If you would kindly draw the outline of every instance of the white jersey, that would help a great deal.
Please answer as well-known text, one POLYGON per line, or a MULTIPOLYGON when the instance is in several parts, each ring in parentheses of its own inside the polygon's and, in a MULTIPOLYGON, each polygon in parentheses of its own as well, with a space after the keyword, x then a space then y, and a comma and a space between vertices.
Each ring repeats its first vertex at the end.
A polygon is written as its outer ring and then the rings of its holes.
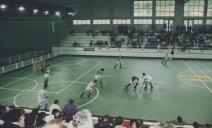
POLYGON ((47 79, 49 78, 49 74, 48 73, 44 73, 44 78, 47 79))
POLYGON ((152 78, 151 75, 145 75, 143 80, 147 82, 151 82, 152 78))
POLYGON ((121 60, 117 60, 116 63, 117 64, 121 64, 121 60))
POLYGON ((133 80, 130 80, 130 84, 131 84, 135 85, 139 83, 139 82, 136 78, 135 80, 131 81, 133 80))
POLYGON ((60 111, 60 106, 57 104, 51 104, 49 109, 50 115, 52 112, 52 110, 56 109, 60 111))
POLYGON ((47 72, 48 76, 50 73, 50 69, 48 69, 47 72))
POLYGON ((163 57, 168 57, 170 53, 170 50, 168 49, 166 50, 165 51, 165 56, 163 57))
POLYGON ((102 74, 98 74, 94 76, 95 80, 102 80, 103 79, 103 75, 102 74))
POLYGON ((42 90, 39 91, 37 97, 38 99, 38 103, 45 103, 43 102, 47 103, 48 102, 47 99, 47 91, 42 89, 42 90))
POLYGON ((86 87, 86 89, 84 90, 91 91, 95 88, 96 84, 92 82, 90 82, 86 87))

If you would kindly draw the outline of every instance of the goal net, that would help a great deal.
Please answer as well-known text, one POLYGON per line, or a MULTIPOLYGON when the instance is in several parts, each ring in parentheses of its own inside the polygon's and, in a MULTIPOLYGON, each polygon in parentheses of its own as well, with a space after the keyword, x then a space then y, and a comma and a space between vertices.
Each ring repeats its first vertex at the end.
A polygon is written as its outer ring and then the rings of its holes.
POLYGON ((39 72, 41 71, 41 67, 45 67, 46 63, 45 65, 45 61, 36 61, 32 63, 32 70, 34 73, 39 72))

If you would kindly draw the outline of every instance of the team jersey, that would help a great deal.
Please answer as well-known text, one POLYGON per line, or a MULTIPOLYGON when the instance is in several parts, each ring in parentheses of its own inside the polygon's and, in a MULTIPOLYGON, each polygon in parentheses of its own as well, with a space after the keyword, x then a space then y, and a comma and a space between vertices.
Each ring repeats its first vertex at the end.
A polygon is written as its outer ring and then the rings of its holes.
POLYGON ((119 64, 121 64, 121 60, 119 58, 116 63, 119 64))
POLYGON ((97 85, 93 82, 90 82, 86 87, 85 91, 86 90, 92 91, 96 86, 97 85))
POLYGON ((135 80, 131 81, 133 80, 130 80, 130 84, 131 84, 135 85, 139 83, 139 82, 136 78, 135 80))
POLYGON ((103 75, 103 71, 102 70, 98 70, 100 71, 97 71, 96 75, 103 75))
POLYGON ((144 81, 150 82, 152 79, 153 78, 149 75, 145 75, 144 77, 144 81))
POLYGON ((49 74, 48 73, 44 73, 44 78, 49 78, 49 74))
POLYGON ((47 72, 47 74, 50 74, 50 69, 48 69, 47 72))
POLYGON ((132 79, 130 81, 131 84, 135 85, 139 83, 139 78, 134 76, 133 78, 132 76, 132 79))
POLYGON ((42 90, 39 91, 37 96, 38 100, 38 104, 39 103, 47 102, 47 91, 42 89, 42 90))

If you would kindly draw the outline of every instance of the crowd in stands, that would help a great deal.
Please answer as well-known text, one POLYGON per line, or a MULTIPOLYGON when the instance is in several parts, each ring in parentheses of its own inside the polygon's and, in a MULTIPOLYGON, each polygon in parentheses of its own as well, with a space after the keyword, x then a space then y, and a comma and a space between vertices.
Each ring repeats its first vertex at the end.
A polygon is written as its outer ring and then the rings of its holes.
POLYGON ((201 35, 200 36, 197 32, 193 31, 191 26, 188 26, 187 28, 184 26, 177 26, 176 29, 172 29, 171 31, 166 31, 166 27, 164 27, 158 35, 154 35, 152 32, 149 36, 149 44, 151 47, 155 47, 156 48, 159 44, 162 48, 166 48, 168 46, 176 47, 180 47, 182 50, 191 49, 200 48, 204 48, 204 49, 208 47, 209 45, 209 38, 205 36, 201 35))
MULTIPOLYGON (((160 30, 156 30, 156 29, 153 24, 150 31, 145 32, 144 30, 130 29, 129 30, 127 26, 121 26, 119 27, 115 30, 105 30, 99 31, 89 30, 87 31, 87 35, 91 35, 94 37, 100 35, 106 36, 110 36, 110 42, 108 42, 104 40, 99 40, 95 42, 94 40, 91 40, 89 46, 94 47, 107 47, 109 46, 113 48, 121 48, 123 45, 125 41, 124 39, 118 39, 118 36, 122 35, 127 37, 127 47, 136 48, 142 48, 142 45, 145 44, 145 48, 161 48, 163 49, 169 47, 173 47, 178 48, 182 50, 191 49, 203 49, 212 48, 212 42, 211 44, 212 36, 210 35, 199 33, 202 32, 198 29, 194 28, 190 26, 187 27, 183 25, 184 26, 177 26, 175 29, 171 24, 168 28, 166 23, 165 22, 163 26, 160 30)), ((76 43, 72 44, 77 47, 76 43)))
MULTIPOLYGON (((13 106, 7 106, 7 107, 0 105, 0 128, 167 128, 182 127, 186 125, 185 121, 179 115, 175 121, 162 122, 158 122, 148 121, 150 123, 144 123, 144 121, 140 119, 122 119, 124 118, 120 116, 118 117, 112 117, 108 115, 103 116, 99 117, 93 117, 90 111, 88 110, 78 110, 74 103, 75 102, 71 99, 67 105, 65 105, 62 111, 60 109, 58 100, 55 100, 53 104, 50 106, 50 110, 49 112, 45 111, 37 110, 39 109, 25 110, 20 108, 16 108, 13 106)), ((211 128, 212 126, 212 125, 208 124, 204 125, 200 125, 196 122, 192 122, 194 123, 188 126, 193 126, 193 128, 211 128)))
POLYGON ((96 40, 91 40, 89 44, 90 47, 108 47, 109 46, 108 41, 98 40, 94 41, 96 40))
POLYGON ((74 41, 72 46, 75 47, 79 47, 80 45, 80 43, 76 41, 74 41))

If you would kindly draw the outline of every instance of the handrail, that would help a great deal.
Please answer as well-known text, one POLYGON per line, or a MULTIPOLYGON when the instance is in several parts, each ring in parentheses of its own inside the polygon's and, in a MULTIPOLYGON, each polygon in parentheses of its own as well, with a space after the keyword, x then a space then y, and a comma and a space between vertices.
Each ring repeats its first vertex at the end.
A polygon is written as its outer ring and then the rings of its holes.
POLYGON ((14 56, 6 57, 0 59, 1 63, 4 63, 3 66, 8 66, 6 65, 12 64, 26 60, 36 57, 40 56, 47 53, 50 53, 50 51, 46 51, 42 49, 40 50, 35 50, 28 52, 20 54, 14 56))

